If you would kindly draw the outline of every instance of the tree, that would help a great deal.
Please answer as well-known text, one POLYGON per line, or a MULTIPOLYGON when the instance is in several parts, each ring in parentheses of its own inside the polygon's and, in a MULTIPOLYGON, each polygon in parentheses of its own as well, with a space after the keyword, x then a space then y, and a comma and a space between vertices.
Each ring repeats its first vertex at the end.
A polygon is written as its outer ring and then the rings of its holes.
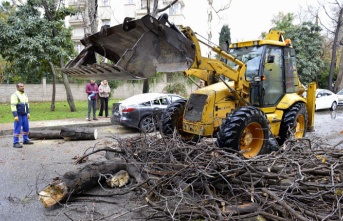
MULTIPOLYGON (((337 19, 333 19, 336 23, 335 22, 334 39, 332 45, 332 60, 331 60, 329 76, 328 83, 328 88, 329 90, 333 90, 333 79, 334 71, 336 66, 337 56, 337 52, 340 42, 342 42, 343 40, 340 40, 339 38, 340 30, 343 24, 342 18, 343 14, 343 8, 337 1, 336 4, 338 8, 337 19)), ((339 78, 341 82, 342 81, 342 76, 340 76, 339 78)), ((340 71, 340 75, 342 75, 342 71, 340 71)), ((340 85, 342 83, 340 82, 339 82, 340 85)), ((337 90, 337 87, 334 88, 337 90)))
POLYGON ((224 49, 227 49, 229 45, 231 42, 231 38, 230 27, 229 29, 228 25, 223 25, 220 32, 219 39, 219 46, 224 49))
POLYGON ((317 25, 310 22, 304 22, 299 25, 293 25, 294 16, 289 13, 285 15, 280 12, 272 21, 275 25, 274 29, 279 30, 285 31, 285 37, 292 39, 292 45, 296 52, 297 66, 299 77, 302 83, 306 84, 314 80, 317 81, 317 77, 324 65, 321 55, 322 53, 322 45, 323 39, 320 34, 321 28, 317 25))
MULTIPOLYGON (((48 1, 44 0, 29 0, 24 4, 16 6, 16 10, 7 17, 0 19, 0 40, 2 44, 0 46, 0 53, 7 61, 11 63, 11 68, 16 76, 20 76, 21 80, 30 83, 35 83, 40 81, 42 77, 51 70, 49 63, 58 64, 62 64, 64 60, 74 53, 73 44, 71 40, 71 30, 64 27, 64 18, 68 15, 72 15, 74 11, 63 6, 62 2, 55 0, 48 1), (44 6, 44 13, 42 14, 40 9, 44 6)), ((68 89, 69 83, 64 80, 67 93, 68 101, 72 111, 76 111, 70 88, 68 89)))
POLYGON ((287 13, 285 14, 281 12, 280 12, 275 16, 273 17, 272 22, 274 25, 275 23, 275 28, 279 30, 289 30, 293 28, 294 26, 293 21, 294 23, 294 15, 291 13, 287 13))
POLYGON ((319 6, 318 10, 311 7, 309 7, 311 13, 317 16, 318 20, 321 25, 327 32, 332 38, 330 45, 331 45, 331 53, 330 68, 328 73, 327 86, 328 89, 336 92, 343 87, 343 73, 342 66, 343 68, 342 54, 339 60, 339 53, 340 45, 343 45, 343 41, 341 37, 342 28, 343 22, 343 5, 339 1, 336 0, 328 2, 326 5, 325 1, 320 3, 318 0, 319 6), (328 24, 324 24, 321 19, 318 15, 319 9, 323 9, 324 12, 331 23, 331 27, 328 27, 328 24), (337 78, 334 85, 335 74, 337 73, 337 78), (330 9, 327 8, 327 5, 329 5, 330 9), (337 70, 338 68, 338 74, 337 70))

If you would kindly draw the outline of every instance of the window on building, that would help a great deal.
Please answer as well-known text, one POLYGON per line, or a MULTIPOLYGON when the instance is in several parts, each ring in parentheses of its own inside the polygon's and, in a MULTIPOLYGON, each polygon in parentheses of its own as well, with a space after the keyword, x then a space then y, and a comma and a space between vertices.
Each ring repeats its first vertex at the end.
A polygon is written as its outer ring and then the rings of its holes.
POLYGON ((172 83, 174 78, 174 74, 172 73, 166 73, 167 81, 167 83, 172 83))
POLYGON ((141 0, 141 9, 146 9, 147 7, 147 0, 141 0))
POLYGON ((110 20, 108 19, 103 19, 102 21, 102 25, 110 25, 110 20))
POLYGON ((110 6, 109 0, 103 0, 103 5, 106 6, 110 6))
POLYGON ((180 3, 176 3, 170 7, 169 10, 169 14, 172 15, 178 15, 182 14, 181 11, 181 5, 180 3))
POLYGON ((75 50, 79 53, 83 50, 84 46, 83 45, 79 43, 75 43, 75 50))

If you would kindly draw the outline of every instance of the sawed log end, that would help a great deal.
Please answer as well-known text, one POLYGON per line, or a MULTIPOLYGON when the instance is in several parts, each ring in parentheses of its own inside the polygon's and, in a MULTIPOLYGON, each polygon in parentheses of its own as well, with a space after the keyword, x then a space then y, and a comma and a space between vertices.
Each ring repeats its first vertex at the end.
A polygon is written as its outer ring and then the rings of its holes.
POLYGON ((66 184, 62 181, 61 180, 57 180, 47 186, 44 190, 43 190, 39 192, 39 200, 43 205, 46 208, 48 208, 56 204, 62 200, 68 193, 68 189, 66 184))

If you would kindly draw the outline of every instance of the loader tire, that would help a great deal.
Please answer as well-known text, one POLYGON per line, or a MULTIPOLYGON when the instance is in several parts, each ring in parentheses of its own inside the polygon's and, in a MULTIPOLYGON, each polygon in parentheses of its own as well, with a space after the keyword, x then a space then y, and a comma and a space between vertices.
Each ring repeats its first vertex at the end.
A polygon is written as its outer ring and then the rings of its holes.
POLYGON ((245 106, 239 108, 231 113, 223 122, 219 128, 217 135, 216 146, 223 148, 229 148, 238 151, 242 151, 245 158, 251 158, 261 154, 265 154, 271 152, 269 145, 269 139, 271 135, 270 130, 269 123, 266 116, 263 111, 262 111, 256 107, 250 106, 245 106))
POLYGON ((183 131, 183 117, 184 111, 187 101, 186 99, 180 99, 169 105, 168 106, 164 112, 162 116, 162 133, 167 136, 170 136, 174 134, 174 130, 176 129, 176 130, 181 137, 181 140, 186 143, 191 144, 195 144, 200 140, 200 136, 188 133, 183 131))
POLYGON ((288 139, 291 138, 303 138, 305 135, 307 130, 308 118, 307 110, 305 104, 300 102, 293 105, 289 108, 289 109, 285 111, 280 127, 279 136, 277 140, 280 146, 288 139))

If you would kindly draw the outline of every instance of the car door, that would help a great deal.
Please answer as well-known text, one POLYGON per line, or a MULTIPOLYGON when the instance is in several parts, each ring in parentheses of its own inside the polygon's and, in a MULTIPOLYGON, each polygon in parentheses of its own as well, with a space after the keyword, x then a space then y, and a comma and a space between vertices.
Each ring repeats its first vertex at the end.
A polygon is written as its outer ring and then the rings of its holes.
POLYGON ((160 126, 161 120, 162 115, 168 104, 168 102, 166 100, 167 98, 163 96, 164 97, 159 97, 154 99, 152 102, 153 114, 154 118, 157 128, 161 127, 160 126))
POLYGON ((328 90, 326 90, 324 91, 324 95, 323 97, 325 101, 325 107, 323 108, 331 108, 332 104, 334 100, 334 96, 332 92, 328 90))
POLYGON ((316 99, 316 110, 322 109, 325 108, 326 104, 325 97, 325 93, 323 91, 319 91, 317 94, 316 99))
POLYGON ((326 93, 323 89, 322 91, 319 91, 316 98, 316 110, 323 109, 331 107, 330 99, 329 99, 327 92, 326 93))

